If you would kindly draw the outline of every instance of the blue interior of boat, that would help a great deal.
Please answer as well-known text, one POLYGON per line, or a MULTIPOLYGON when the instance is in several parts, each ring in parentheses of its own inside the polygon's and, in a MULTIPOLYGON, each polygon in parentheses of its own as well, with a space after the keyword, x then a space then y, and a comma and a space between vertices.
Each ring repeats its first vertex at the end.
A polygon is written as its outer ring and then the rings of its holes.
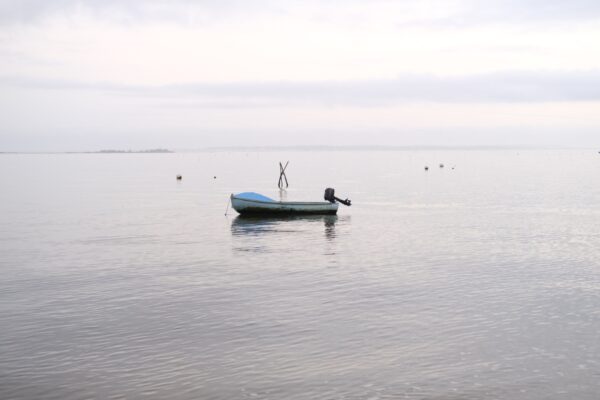
POLYGON ((274 202, 276 201, 272 199, 260 194, 253 192, 246 192, 242 193, 236 194, 234 196, 240 199, 253 200, 257 201, 270 202, 274 202))

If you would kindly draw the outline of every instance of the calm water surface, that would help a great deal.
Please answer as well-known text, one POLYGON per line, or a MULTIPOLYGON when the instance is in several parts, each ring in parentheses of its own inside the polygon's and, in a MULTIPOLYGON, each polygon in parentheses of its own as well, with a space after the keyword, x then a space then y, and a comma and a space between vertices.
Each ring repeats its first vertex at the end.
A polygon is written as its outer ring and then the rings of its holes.
POLYGON ((600 397, 600 155, 595 151, 505 151, 275 152, 236 152, 153 154, 0 155, 0 399, 518 399, 596 399, 600 397), (253 191, 290 200, 320 200, 326 187, 335 187, 337 196, 352 198, 353 207, 340 207, 339 216, 285 219, 242 219, 233 210, 224 216, 230 192, 253 191), (277 191, 278 161, 288 161, 290 187, 285 194, 277 191))

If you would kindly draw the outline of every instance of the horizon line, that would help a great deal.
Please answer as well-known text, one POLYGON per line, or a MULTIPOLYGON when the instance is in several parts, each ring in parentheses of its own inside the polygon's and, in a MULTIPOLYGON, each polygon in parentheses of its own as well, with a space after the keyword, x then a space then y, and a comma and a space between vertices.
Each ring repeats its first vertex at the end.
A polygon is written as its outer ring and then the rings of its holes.
POLYGON ((154 149, 126 150, 117 149, 108 151, 104 149, 96 150, 50 151, 0 151, 0 154, 163 154, 201 152, 248 151, 362 151, 405 151, 412 150, 416 151, 421 150, 586 150, 595 149, 594 147, 588 146, 548 145, 526 145, 522 144, 520 145, 283 145, 229 146, 211 146, 199 148, 161 148, 162 151, 151 151, 154 149))

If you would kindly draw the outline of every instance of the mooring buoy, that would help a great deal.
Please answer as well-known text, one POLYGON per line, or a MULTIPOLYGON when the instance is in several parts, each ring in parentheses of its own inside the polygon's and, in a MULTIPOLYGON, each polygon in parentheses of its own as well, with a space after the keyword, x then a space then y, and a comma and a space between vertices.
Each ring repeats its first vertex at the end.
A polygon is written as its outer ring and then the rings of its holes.
POLYGON ((181 175, 177 175, 176 178, 178 180, 182 180, 182 176, 181 175))
POLYGON ((440 163, 439 166, 439 168, 444 168, 444 164, 442 163, 440 163))
POLYGON ((425 166, 424 169, 426 171, 428 171, 429 167, 427 166, 425 166))

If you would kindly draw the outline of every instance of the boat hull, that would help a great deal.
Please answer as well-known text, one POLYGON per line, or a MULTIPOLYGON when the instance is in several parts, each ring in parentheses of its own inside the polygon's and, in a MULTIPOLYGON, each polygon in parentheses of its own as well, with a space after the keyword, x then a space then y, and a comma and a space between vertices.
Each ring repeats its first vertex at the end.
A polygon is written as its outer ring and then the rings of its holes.
POLYGON ((287 202, 267 201, 253 200, 238 198, 232 194, 231 199, 232 208, 242 215, 333 215, 337 213, 338 207, 338 203, 320 202, 287 202))

